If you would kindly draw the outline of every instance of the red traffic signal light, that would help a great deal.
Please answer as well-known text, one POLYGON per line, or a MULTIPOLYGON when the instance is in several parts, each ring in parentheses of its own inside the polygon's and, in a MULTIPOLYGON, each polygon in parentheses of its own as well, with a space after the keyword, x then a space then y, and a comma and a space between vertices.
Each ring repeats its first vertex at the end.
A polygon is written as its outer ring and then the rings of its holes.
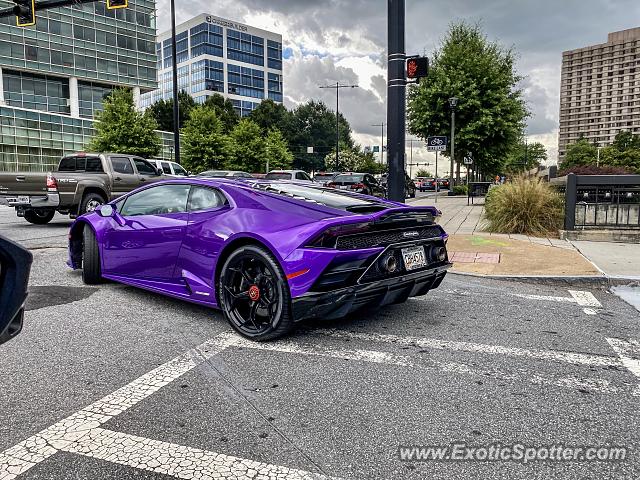
POLYGON ((22 27, 35 25, 36 21, 35 12, 35 0, 14 0, 15 6, 13 7, 13 11, 16 16, 16 25, 22 27))
POLYGON ((412 79, 417 79, 428 76, 428 57, 412 57, 407 60, 406 68, 406 72, 407 78, 412 79))
POLYGON ((128 0, 108 0, 106 1, 107 5, 107 9, 111 10, 113 9, 117 9, 124 8, 128 7, 128 0))

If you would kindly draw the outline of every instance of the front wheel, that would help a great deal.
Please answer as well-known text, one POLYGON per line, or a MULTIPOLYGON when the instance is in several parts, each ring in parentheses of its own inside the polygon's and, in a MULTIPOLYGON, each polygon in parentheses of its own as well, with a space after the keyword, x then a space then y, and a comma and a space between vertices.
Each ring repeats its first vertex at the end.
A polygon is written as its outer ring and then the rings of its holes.
POLYGON ((236 249, 229 257, 222 268, 218 285, 218 299, 225 316, 233 328, 242 336, 257 341, 271 340, 282 336, 292 330, 294 322, 291 313, 291 298, 286 277, 277 261, 269 251, 262 247, 250 245, 236 249))
POLYGON ((82 270, 82 278, 84 283, 90 285, 97 284, 102 282, 100 257, 98 243, 94 231, 86 224, 83 231, 82 270))
POLYGON ((32 224, 43 225, 49 223, 53 218, 55 214, 55 210, 39 209, 33 209, 24 211, 24 216, 25 220, 32 224))

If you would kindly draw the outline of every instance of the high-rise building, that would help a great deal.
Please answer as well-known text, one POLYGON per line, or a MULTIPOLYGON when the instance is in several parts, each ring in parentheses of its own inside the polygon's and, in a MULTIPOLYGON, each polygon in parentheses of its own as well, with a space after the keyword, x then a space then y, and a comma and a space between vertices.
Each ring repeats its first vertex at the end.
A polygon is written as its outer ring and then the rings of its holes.
POLYGON ((563 160, 568 146, 583 137, 599 145, 610 144, 618 132, 625 130, 640 133, 640 53, 640 27, 617 32, 609 33, 607 42, 600 44, 563 52, 562 63, 560 105, 559 162, 563 160))
MULTIPOLYGON (((101 109, 103 97, 116 86, 131 87, 138 102, 141 93, 156 88, 155 21, 155 0, 130 0, 127 9, 107 10, 104 1, 70 7, 37 11, 37 25, 25 28, 15 26, 15 17, 0 18, 0 170, 46 170, 54 168, 63 154, 84 150, 93 133, 93 117, 95 112, 101 109)), ((10 0, 0 0, 0 9, 14 5, 10 0)))
MULTIPOLYGON (((208 96, 218 93, 231 100, 239 114, 246 116, 264 99, 269 98, 280 104, 283 100, 282 51, 282 37, 278 34, 207 14, 201 14, 176 27, 176 39, 178 78, 178 89, 192 95, 197 102, 203 103, 208 96)), ((172 48, 171 31, 158 34, 156 46, 159 89, 142 95, 142 107, 146 107, 160 99, 169 100, 173 96, 172 74, 172 48)))

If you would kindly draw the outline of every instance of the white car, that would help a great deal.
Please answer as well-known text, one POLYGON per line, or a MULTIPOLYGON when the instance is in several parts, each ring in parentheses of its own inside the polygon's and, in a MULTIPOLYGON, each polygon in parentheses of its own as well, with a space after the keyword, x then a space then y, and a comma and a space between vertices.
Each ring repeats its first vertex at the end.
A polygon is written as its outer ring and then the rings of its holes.
POLYGON ((265 179, 270 180, 293 180, 307 182, 313 182, 310 176, 305 172, 301 170, 271 170, 265 177, 265 179))
POLYGON ((180 165, 177 162, 155 159, 147 160, 163 172, 163 175, 173 177, 185 177, 190 174, 180 165))

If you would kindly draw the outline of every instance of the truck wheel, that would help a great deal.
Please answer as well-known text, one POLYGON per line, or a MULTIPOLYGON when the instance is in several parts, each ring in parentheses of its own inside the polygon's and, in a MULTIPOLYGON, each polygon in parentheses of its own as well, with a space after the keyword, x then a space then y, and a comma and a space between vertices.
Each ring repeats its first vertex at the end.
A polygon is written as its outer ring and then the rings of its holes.
POLYGON ((55 214, 55 210, 41 209, 32 209, 24 211, 24 218, 30 223, 39 225, 43 225, 49 223, 53 218, 55 214))
POLYGON ((94 231, 86 224, 83 231, 82 272, 82 278, 84 283, 88 285, 102 283, 101 270, 99 250, 97 241, 94 231))
POLYGON ((78 213, 78 215, 83 215, 83 214, 92 212, 99 206, 105 203, 104 198, 100 194, 94 193, 88 193, 83 196, 78 213))

